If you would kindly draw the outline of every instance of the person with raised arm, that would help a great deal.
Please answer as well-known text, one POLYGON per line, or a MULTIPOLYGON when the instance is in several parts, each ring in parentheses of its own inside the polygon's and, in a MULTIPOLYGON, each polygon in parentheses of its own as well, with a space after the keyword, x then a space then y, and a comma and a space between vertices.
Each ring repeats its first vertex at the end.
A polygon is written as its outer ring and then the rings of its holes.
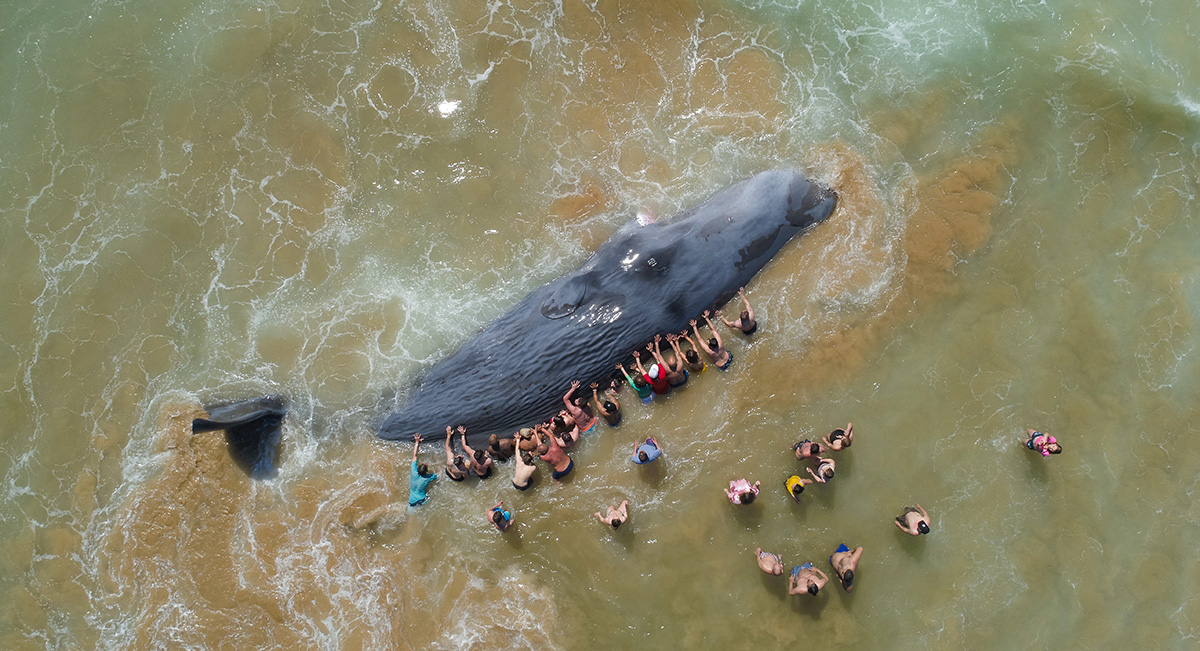
POLYGON ((622 524, 628 520, 628 500, 624 500, 618 507, 608 506, 604 515, 599 512, 594 513, 594 516, 602 522, 611 526, 615 529, 619 528, 622 524))
POLYGON ((617 363, 616 367, 622 374, 625 378, 628 384, 633 387, 643 404, 650 404, 653 398, 652 389, 646 381, 641 375, 631 376, 622 363, 617 363))
POLYGON ((851 446, 853 438, 853 427, 852 423, 848 423, 845 429, 839 428, 832 431, 828 437, 823 437, 822 442, 831 450, 836 451, 840 451, 851 446))
POLYGON ((452 427, 446 426, 445 449, 446 456, 445 473, 451 480, 458 482, 464 481, 468 474, 468 468, 462 455, 454 454, 452 448, 452 427))
POLYGON ((590 414, 576 402, 581 402, 583 397, 579 396, 575 401, 571 399, 580 385, 580 381, 573 381, 568 391, 562 398, 568 412, 574 421, 580 434, 586 434, 592 431, 595 427, 598 420, 594 415, 590 414))
MULTIPOLYGON (((670 390, 670 385, 665 377, 665 369, 660 368, 657 363, 652 363, 648 372, 643 366, 640 358, 641 356, 640 351, 634 351, 632 354, 636 368, 640 372, 655 394, 665 394, 670 390)), ((648 351, 653 351, 653 343, 646 345, 648 351)))
POLYGON ((551 421, 551 434, 565 450, 574 446, 578 442, 580 435, 580 431, 573 417, 566 410, 561 410, 551 421))
MULTIPOLYGON (((688 376, 682 357, 672 355, 669 360, 664 359, 660 349, 661 335, 656 335, 654 339, 653 348, 652 352, 657 362, 661 368, 665 369, 665 376, 670 388, 675 388, 681 386, 686 383, 688 376)), ((674 335, 667 335, 668 343, 673 339, 674 335)))
POLYGON ((515 449, 514 439, 511 437, 501 438, 496 434, 492 434, 489 438, 488 454, 494 459, 498 461, 505 461, 513 456, 515 449))
POLYGON ((421 505, 428 499, 427 494, 428 486, 439 477, 434 473, 430 473, 427 465, 417 461, 420 442, 423 440, 418 432, 414 437, 414 445, 410 471, 410 483, 409 506, 415 507, 421 505))
POLYGON ((617 427, 621 421, 622 417, 620 410, 620 404, 612 387, 606 390, 603 401, 598 394, 598 383, 593 382, 590 386, 592 390, 592 400, 598 413, 602 416, 610 427, 617 427))
MULTIPOLYGON (((689 331, 685 329, 679 336, 691 345, 691 349, 685 352, 683 355, 688 367, 692 373, 702 373, 706 368, 706 364, 697 352, 700 348, 693 339, 689 335, 689 331)), ((695 321, 691 321, 692 325, 695 326, 695 321)))
POLYGON ((539 458, 553 467, 552 478, 556 480, 561 480, 571 473, 574 465, 573 460, 565 451, 551 431, 547 431, 538 448, 539 458))
POLYGON ((661 448, 654 437, 647 437, 642 444, 635 443, 635 449, 631 459, 633 463, 641 465, 655 461, 662 455, 661 448))
POLYGON ((503 509, 503 501, 498 501, 495 505, 484 512, 485 518, 499 531, 503 533, 509 529, 512 525, 514 517, 512 513, 503 509))
POLYGON ((461 445, 466 452, 469 468, 481 479, 485 479, 489 477, 493 468, 493 462, 486 450, 473 450, 467 442, 465 435, 465 427, 461 425, 456 429, 460 435, 460 439, 461 445))
POLYGON ((703 340, 698 330, 697 321, 694 319, 689 322, 692 327, 698 343, 701 347, 712 360, 714 365, 720 370, 727 371, 733 360, 732 354, 723 347, 723 343, 719 333, 713 325, 709 316, 710 312, 706 309, 702 314, 713 336, 708 339, 707 343, 703 340))
POLYGON ((514 457, 515 461, 514 474, 512 482, 514 487, 520 491, 524 491, 528 489, 532 486, 532 476, 536 470, 531 452, 522 450, 517 453, 514 457))
POLYGON ((757 324, 753 310, 746 297, 744 287, 738 289, 738 296, 741 300, 745 309, 741 311, 739 319, 733 322, 729 321, 722 316, 720 310, 716 313, 728 327, 739 330, 746 336, 753 335, 757 329, 757 324))

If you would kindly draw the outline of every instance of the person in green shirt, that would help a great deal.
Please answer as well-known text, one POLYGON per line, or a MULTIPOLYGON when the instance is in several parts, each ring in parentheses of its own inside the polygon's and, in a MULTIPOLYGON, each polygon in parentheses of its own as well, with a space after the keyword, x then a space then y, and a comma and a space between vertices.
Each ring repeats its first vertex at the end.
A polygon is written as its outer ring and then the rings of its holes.
POLYGON ((617 363, 616 368, 623 374, 630 386, 632 386, 641 400, 643 404, 648 404, 652 401, 653 395, 651 388, 643 376, 631 377, 629 373, 621 363, 617 363))
POLYGON ((430 472, 427 465, 423 463, 418 464, 417 457, 421 438, 420 434, 415 434, 412 460, 410 470, 410 485, 409 506, 417 506, 427 501, 427 488, 439 476, 430 472))

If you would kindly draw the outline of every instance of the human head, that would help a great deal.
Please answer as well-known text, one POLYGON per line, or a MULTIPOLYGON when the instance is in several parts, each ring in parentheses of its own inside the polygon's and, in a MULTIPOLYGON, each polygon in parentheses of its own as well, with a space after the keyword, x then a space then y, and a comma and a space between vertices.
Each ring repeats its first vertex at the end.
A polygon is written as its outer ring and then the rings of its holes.
POLYGON ((820 454, 821 448, 819 444, 815 442, 811 442, 809 445, 808 453, 814 456, 820 454))
POLYGON ((834 468, 826 467, 822 472, 822 477, 827 480, 834 478, 834 468))
POLYGON ((653 379, 658 379, 660 372, 660 367, 656 364, 652 364, 647 374, 653 379))
POLYGON ((497 510, 493 510, 491 518, 492 522, 498 527, 502 526, 505 519, 501 511, 497 510))
POLYGON ((618 529, 623 522, 620 518, 615 517, 611 519, 611 524, 614 529, 618 529))
POLYGON ((639 376, 632 379, 635 387, 640 388, 645 388, 646 384, 645 379, 639 376))
POLYGON ((810 595, 817 595, 819 591, 819 588, 816 583, 809 582, 808 586, 807 591, 810 595))
POLYGON ((709 339, 708 342, 709 348, 715 351, 720 347, 718 341, 715 337, 709 339))
POLYGON ((527 451, 521 451, 521 458, 524 463, 528 465, 532 465, 533 461, 531 454, 527 451))
POLYGON ((694 364, 698 363, 699 359, 697 353, 693 350, 688 350, 685 354, 685 358, 689 363, 694 364))
POLYGON ((744 505, 748 505, 754 501, 756 496, 752 491, 748 491, 741 493, 738 497, 739 502, 744 505))
POLYGON ((917 528, 920 534, 928 534, 930 531, 928 524, 923 520, 918 523, 917 528))
POLYGON ((541 443, 536 450, 539 455, 545 455, 549 450, 549 445, 546 443, 541 443))
POLYGON ((555 429, 560 430, 565 430, 566 428, 565 420, 560 416, 555 416, 552 421, 555 429))
POLYGON ((497 447, 499 443, 499 439, 496 434, 492 434, 489 438, 489 445, 493 447, 497 447))
POLYGON ((617 406, 610 401, 606 400, 603 404, 604 410, 608 412, 613 412, 617 410, 617 406))
POLYGON ((1056 442, 1045 444, 1044 449, 1051 454, 1060 454, 1062 451, 1062 446, 1056 442))
POLYGON ((798 501, 800 497, 804 490, 804 486, 803 482, 798 481, 792 486, 791 492, 794 498, 798 501))
POLYGON ((648 454, 644 451, 639 451, 638 454, 639 461, 645 463, 649 461, 648 454))
POLYGON ((854 574, 853 570, 846 570, 842 575, 842 582, 844 586, 848 588, 853 584, 854 574))
POLYGON ((529 428, 523 428, 519 430, 519 434, 521 438, 527 439, 532 437, 532 430, 529 428))
POLYGON ((577 407, 582 408, 587 404, 587 400, 584 397, 580 396, 575 398, 573 402, 577 407))
POLYGON ((429 473, 428 467, 426 463, 421 463, 418 467, 418 473, 421 475, 428 475, 429 473))
POLYGON ((749 321, 750 317, 749 311, 745 310, 743 310, 740 314, 740 318, 743 322, 743 324, 747 321, 749 321))
POLYGON ((476 462, 482 464, 486 456, 484 450, 476 450, 474 453, 474 458, 476 462))

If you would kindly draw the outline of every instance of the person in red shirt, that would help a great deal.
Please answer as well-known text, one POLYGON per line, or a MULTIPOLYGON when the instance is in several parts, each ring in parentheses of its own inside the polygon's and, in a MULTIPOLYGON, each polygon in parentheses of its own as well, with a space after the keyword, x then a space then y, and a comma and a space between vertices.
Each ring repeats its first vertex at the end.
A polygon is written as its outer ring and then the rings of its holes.
MULTIPOLYGON (((666 378, 665 370, 660 367, 657 363, 651 365, 649 372, 641 364, 639 351, 634 351, 633 354, 635 366, 650 385, 654 393, 659 394, 666 394, 670 389, 670 385, 666 378)), ((653 345, 651 343, 648 347, 652 349, 653 345)))

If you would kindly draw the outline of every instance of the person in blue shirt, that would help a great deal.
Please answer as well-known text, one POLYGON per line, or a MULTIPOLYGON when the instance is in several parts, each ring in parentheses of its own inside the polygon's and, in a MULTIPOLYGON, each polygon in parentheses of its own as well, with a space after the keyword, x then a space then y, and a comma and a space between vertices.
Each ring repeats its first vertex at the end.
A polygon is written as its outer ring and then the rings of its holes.
POLYGON ((430 471, 425 463, 418 464, 417 457, 420 443, 422 439, 418 433, 414 437, 414 446, 410 472, 410 485, 409 506, 418 506, 427 500, 427 488, 438 476, 430 471))
POLYGON ((495 528, 501 532, 507 531, 512 525, 514 518, 512 513, 503 509, 503 501, 498 501, 495 505, 485 511, 485 517, 495 528))
POLYGON ((636 464, 645 464, 657 460, 661 455, 661 449, 654 437, 648 437, 645 442, 639 445, 635 444, 635 451, 631 459, 636 464))

